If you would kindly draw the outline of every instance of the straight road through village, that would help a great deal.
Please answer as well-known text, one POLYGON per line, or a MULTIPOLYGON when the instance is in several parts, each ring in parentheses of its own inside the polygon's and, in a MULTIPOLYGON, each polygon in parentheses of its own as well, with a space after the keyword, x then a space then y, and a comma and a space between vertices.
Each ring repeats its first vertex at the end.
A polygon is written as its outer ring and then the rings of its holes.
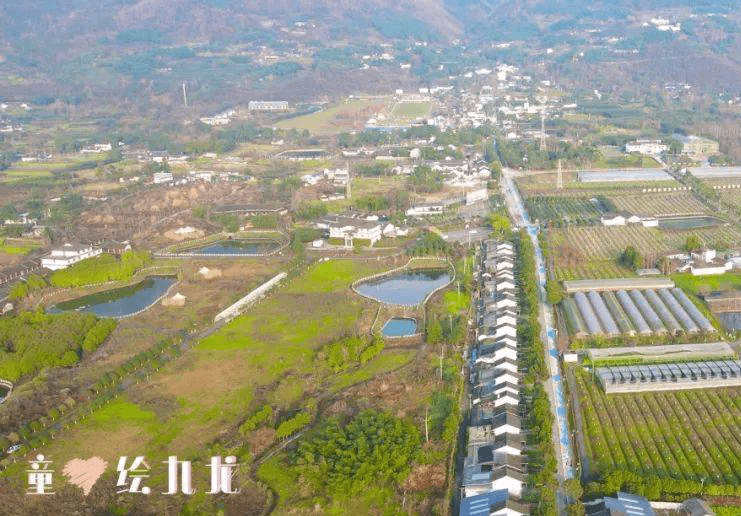
MULTIPOLYGON (((537 227, 530 223, 526 209, 509 170, 505 169, 502 174, 501 189, 509 212, 517 227, 525 228, 533 243, 535 251, 536 272, 538 284, 539 316, 541 327, 541 338, 544 344, 549 377, 545 384, 551 405, 551 410, 555 416, 554 421, 553 438, 558 466, 557 471, 559 483, 574 477, 572 451, 568 421, 568 415, 565 402, 562 376, 558 359, 558 352, 556 348, 556 331, 553 324, 551 308, 546 301, 545 285, 547 276, 545 263, 539 243, 537 227)), ((559 512, 563 509, 566 502, 560 490, 558 494, 559 512)))

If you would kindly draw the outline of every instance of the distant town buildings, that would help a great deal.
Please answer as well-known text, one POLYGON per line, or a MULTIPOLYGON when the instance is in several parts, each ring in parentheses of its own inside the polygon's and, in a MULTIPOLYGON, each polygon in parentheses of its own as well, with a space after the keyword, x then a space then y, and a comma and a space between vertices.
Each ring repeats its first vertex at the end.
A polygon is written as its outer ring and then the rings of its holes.
POLYGON ((662 153, 668 151, 669 147, 661 142, 661 140, 640 140, 640 139, 633 142, 626 143, 625 150, 628 153, 637 153, 647 155, 657 155, 662 153))
POLYGON ((101 143, 96 143, 91 146, 83 148, 79 152, 83 154, 98 153, 108 152, 112 150, 112 145, 109 143, 99 144, 101 143))
POLYGON ((156 172, 153 176, 153 180, 154 184, 159 184, 171 182, 173 181, 173 174, 169 172, 156 172))
POLYGON ((214 126, 218 126, 227 125, 236 112, 234 109, 230 109, 223 112, 213 116, 207 117, 202 117, 198 120, 207 125, 214 126))
POLYGON ((438 215, 442 214, 444 210, 444 206, 440 203, 433 203, 431 204, 422 204, 411 207, 406 211, 406 216, 413 216, 418 217, 423 216, 438 215))
POLYGON ((289 105, 287 101, 250 101, 248 104, 248 111, 267 111, 271 112, 278 111, 285 111, 289 109, 289 105))
POLYGON ((719 143, 715 141, 706 138, 693 135, 686 136, 684 135, 674 135, 674 138, 678 140, 682 145, 682 154, 694 159, 703 159, 719 152, 719 143))
POLYGON ((346 167, 345 169, 324 169, 323 174, 324 178, 329 180, 336 186, 346 186, 350 179, 349 171, 346 167))

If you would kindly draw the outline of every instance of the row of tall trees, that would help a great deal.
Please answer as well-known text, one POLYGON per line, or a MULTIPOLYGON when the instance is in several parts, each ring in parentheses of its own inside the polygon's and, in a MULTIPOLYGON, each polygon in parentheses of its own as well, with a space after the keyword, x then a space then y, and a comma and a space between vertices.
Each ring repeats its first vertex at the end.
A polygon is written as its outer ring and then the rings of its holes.
POLYGON ((532 514, 540 516, 556 516, 558 512, 555 495, 558 485, 556 477, 556 459, 552 438, 553 416, 548 398, 542 383, 547 377, 544 347, 540 337, 541 327, 538 317, 538 309, 537 280, 535 266, 535 248, 525 229, 513 235, 516 252, 515 269, 519 286, 518 294, 520 311, 523 320, 518 326, 518 349, 520 366, 524 371, 525 426, 529 429, 527 445, 528 483, 531 487, 530 494, 526 500, 532 504, 532 514))

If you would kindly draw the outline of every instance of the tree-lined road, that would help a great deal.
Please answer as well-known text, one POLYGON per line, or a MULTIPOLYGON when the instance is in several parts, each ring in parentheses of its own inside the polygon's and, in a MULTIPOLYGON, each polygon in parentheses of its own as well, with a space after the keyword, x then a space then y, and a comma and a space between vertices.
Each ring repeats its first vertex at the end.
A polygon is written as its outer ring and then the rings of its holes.
MULTIPOLYGON (((545 263, 538 239, 537 227, 530 223, 526 209, 512 178, 511 171, 504 169, 502 175, 501 190, 510 214, 518 227, 525 228, 533 243, 535 251, 536 273, 538 282, 539 316, 541 327, 541 338, 545 347, 549 377, 546 383, 546 388, 551 404, 551 409, 554 415, 553 439, 556 452, 558 480, 560 484, 574 476, 572 452, 568 422, 568 415, 565 402, 563 383, 556 346, 556 331, 553 324, 551 308, 546 301, 545 285, 547 276, 545 263)), ((559 512, 563 509, 566 503, 563 494, 560 490, 558 494, 559 512)))

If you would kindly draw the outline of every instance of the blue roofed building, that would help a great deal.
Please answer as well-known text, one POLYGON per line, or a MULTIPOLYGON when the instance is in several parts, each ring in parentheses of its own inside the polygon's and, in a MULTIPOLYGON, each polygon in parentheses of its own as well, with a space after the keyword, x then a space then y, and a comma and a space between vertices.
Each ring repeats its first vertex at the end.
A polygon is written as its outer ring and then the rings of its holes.
POLYGON ((621 492, 617 492, 617 498, 606 497, 591 504, 585 504, 585 511, 587 515, 592 516, 654 516, 655 514, 648 500, 643 497, 621 492))
POLYGON ((462 499, 460 507, 459 516, 522 516, 529 513, 527 507, 520 503, 513 500, 508 494, 507 490, 497 490, 486 493, 462 499))

